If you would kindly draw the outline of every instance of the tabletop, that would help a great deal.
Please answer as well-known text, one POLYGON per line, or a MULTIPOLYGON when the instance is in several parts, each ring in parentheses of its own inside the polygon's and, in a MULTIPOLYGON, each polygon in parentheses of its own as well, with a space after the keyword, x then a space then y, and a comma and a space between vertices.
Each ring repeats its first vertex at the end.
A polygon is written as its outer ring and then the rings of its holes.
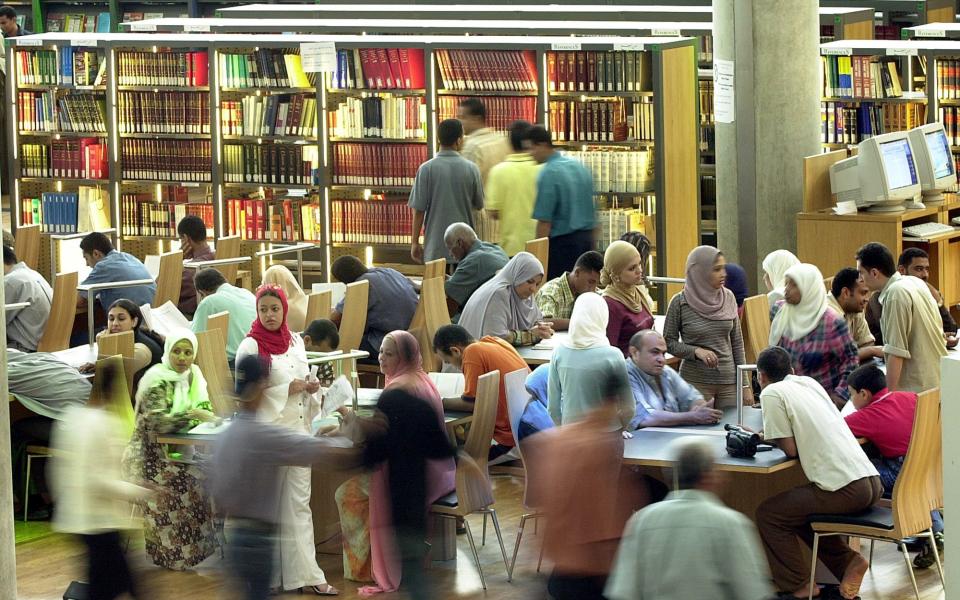
MULTIPOLYGON (((517 348, 518 353, 530 367, 550 362, 554 348, 560 345, 569 337, 568 331, 560 331, 555 333, 551 339, 543 341, 533 346, 529 346, 517 348)), ((662 333, 665 320, 665 315, 654 315, 654 329, 662 333)), ((679 363, 679 359, 667 353, 667 364, 675 367, 679 363)))

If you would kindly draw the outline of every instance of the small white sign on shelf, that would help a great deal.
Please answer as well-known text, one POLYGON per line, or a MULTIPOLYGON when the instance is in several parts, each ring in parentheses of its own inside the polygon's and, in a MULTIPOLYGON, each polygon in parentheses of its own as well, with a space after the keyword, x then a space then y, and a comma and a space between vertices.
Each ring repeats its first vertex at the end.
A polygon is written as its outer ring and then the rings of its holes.
POLYGON ((946 38, 946 31, 943 29, 930 29, 920 28, 914 30, 915 37, 920 38, 946 38))
POLYGON ((324 42, 300 43, 300 51, 303 69, 305 73, 335 72, 337 67, 337 55, 334 41, 324 42))
POLYGON ((98 43, 97 39, 90 39, 78 38, 70 40, 70 45, 74 47, 97 47, 98 43))
POLYGON ((885 53, 889 56, 917 56, 918 52, 917 48, 888 48, 885 53))
POLYGON ((734 61, 719 59, 714 59, 714 114, 716 123, 733 123, 735 119, 735 93, 734 89, 735 79, 734 61))
POLYGON ((852 48, 848 47, 830 47, 828 48, 821 48, 821 55, 828 56, 852 56, 852 48))
POLYGON ((136 22, 132 22, 130 28, 131 32, 157 32, 157 25, 150 23, 136 22))
POLYGON ((679 29, 671 28, 653 28, 650 34, 654 37, 678 37, 682 34, 679 29))
POLYGON ((581 50, 582 44, 579 42, 555 42, 551 44, 551 50, 556 51, 577 51, 581 50))
POLYGON ((18 46, 42 46, 42 39, 32 39, 29 37, 24 37, 20 38, 15 38, 16 44, 18 46))
POLYGON ((210 25, 207 23, 188 23, 184 25, 183 30, 185 33, 189 33, 210 32, 210 25))
POLYGON ((613 49, 616 51, 644 51, 645 47, 644 43, 626 42, 624 43, 614 43, 613 49))

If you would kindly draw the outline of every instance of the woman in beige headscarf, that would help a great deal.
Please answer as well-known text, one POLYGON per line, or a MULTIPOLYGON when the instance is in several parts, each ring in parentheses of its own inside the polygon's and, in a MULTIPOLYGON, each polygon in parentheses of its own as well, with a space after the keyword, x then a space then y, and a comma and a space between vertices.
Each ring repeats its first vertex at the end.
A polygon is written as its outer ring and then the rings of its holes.
POLYGON ((296 332, 302 332, 306 327, 306 315, 308 303, 308 298, 289 269, 281 265, 273 265, 263 273, 262 284, 274 284, 280 286, 286 295, 288 304, 287 322, 290 330, 296 332))
POLYGON ((640 254, 636 247, 626 241, 614 241, 607 249, 604 255, 604 265, 601 275, 601 285, 605 287, 602 294, 609 308, 609 319, 607 327, 607 336, 611 345, 618 347, 628 357, 629 340, 638 331, 653 328, 652 303, 641 286, 643 278, 643 269, 640 254))

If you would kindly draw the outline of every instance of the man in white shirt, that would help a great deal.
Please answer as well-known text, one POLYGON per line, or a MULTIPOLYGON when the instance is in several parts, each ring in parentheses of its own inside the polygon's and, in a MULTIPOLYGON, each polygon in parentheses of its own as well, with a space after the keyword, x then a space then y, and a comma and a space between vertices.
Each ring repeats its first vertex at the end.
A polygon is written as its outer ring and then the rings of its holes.
MULTIPOLYGON (((811 514, 850 514, 864 510, 876 502, 882 494, 882 484, 877 471, 865 454, 822 386, 813 379, 794 375, 789 354, 780 347, 771 347, 760 353, 757 362, 761 392, 765 440, 775 444, 789 457, 798 458, 805 475, 811 483, 794 488, 764 501, 757 509, 756 520, 777 590, 805 599, 809 592, 809 563, 797 543, 797 537, 812 547, 813 532, 807 523, 811 514)), ((825 537, 819 541, 819 558, 840 581, 840 593, 843 598, 855 598, 869 563, 840 537, 825 537)))
POLYGON ((26 302, 30 303, 29 307, 5 311, 6 331, 8 347, 34 353, 45 328, 50 313, 52 300, 52 289, 42 276, 28 267, 25 263, 19 262, 12 248, 4 244, 3 249, 4 287, 5 303, 10 304, 26 302))

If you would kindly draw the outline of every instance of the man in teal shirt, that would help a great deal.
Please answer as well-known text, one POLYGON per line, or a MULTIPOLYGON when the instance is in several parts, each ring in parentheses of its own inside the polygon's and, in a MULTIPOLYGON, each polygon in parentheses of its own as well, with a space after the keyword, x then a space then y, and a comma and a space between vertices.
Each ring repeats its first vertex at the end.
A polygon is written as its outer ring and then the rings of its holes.
POLYGON ((479 240, 475 231, 466 223, 458 222, 450 225, 445 232, 444 241, 449 252, 457 262, 456 271, 445 281, 445 292, 451 316, 457 314, 467 302, 471 295, 484 283, 491 279, 508 262, 508 258, 503 250, 495 244, 479 240))
POLYGON ((212 268, 197 270, 194 281, 199 301, 191 326, 193 333, 207 330, 207 320, 209 316, 225 311, 229 313, 229 324, 226 340, 226 352, 229 363, 233 364, 238 346, 247 335, 256 316, 256 298, 249 290, 235 287, 227 282, 220 272, 212 268))

